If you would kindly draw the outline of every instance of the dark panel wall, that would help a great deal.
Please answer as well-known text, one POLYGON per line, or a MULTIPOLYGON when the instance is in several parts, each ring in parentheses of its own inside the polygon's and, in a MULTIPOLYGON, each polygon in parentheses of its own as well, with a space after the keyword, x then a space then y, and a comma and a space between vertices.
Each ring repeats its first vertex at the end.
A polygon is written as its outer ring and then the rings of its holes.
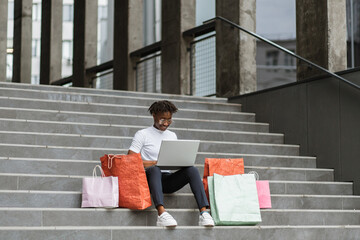
MULTIPOLYGON (((265 122, 270 123, 270 131, 276 133, 285 133, 285 143, 292 144, 300 144, 300 155, 317 156, 317 166, 321 168, 331 168, 335 169, 335 180, 340 181, 354 181, 354 187, 355 193, 360 194, 360 174, 358 173, 360 169, 360 90, 350 86, 333 78, 320 78, 268 90, 236 97, 229 99, 229 102, 234 102, 241 103, 243 111, 256 113, 256 118, 258 122, 265 122)), ((360 71, 355 72, 343 72, 342 76, 360 85, 360 71)))

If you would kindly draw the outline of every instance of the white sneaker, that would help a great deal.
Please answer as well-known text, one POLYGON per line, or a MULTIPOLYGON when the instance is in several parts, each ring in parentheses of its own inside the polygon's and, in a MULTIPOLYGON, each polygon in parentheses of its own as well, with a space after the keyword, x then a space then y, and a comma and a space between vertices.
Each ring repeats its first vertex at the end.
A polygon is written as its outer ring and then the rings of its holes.
POLYGON ((199 226, 212 227, 215 225, 214 221, 212 217, 208 212, 206 212, 202 213, 199 217, 199 226))
POLYGON ((169 213, 165 212, 163 213, 159 216, 158 215, 157 222, 157 226, 166 227, 175 227, 177 226, 177 222, 176 221, 169 213))

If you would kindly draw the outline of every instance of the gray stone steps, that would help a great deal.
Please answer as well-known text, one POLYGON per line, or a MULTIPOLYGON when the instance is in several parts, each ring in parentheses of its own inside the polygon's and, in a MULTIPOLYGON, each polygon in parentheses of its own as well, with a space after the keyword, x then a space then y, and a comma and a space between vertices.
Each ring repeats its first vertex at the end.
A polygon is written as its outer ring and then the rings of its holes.
POLYGON ((129 91, 116 90, 98 89, 87 88, 73 87, 66 87, 43 85, 39 85, 22 83, 18 83, 0 82, 0 88, 6 88, 8 91, 13 89, 19 92, 25 90, 27 91, 48 93, 51 92, 67 94, 67 93, 76 94, 90 95, 113 96, 126 96, 143 98, 166 99, 164 100, 173 99, 188 101, 198 101, 214 103, 226 103, 228 102, 227 98, 203 97, 173 94, 139 92, 129 91))
MULTIPOLYGON (((60 147, 53 146, 33 145, 5 144, 0 144, 0 151, 2 155, 12 159, 17 158, 47 159, 74 159, 97 160, 105 154, 126 154, 129 149, 96 149, 92 148, 60 147), (26 151, 19 151, 20 148, 26 151)), ((245 153, 238 154, 232 153, 220 153, 206 152, 208 153, 199 152, 196 159, 196 163, 200 164, 204 163, 205 158, 244 158, 245 164, 248 166, 258 166, 281 167, 283 166, 296 168, 301 167, 314 167, 315 163, 315 158, 311 157, 306 157, 282 155, 249 154, 245 153)))
MULTIPOLYGON (((46 133, 37 133, 0 131, 0 143, 41 145, 52 146, 72 146, 83 147, 106 148, 113 148, 128 149, 130 146, 132 141, 132 137, 125 137, 90 135, 46 133)), ((226 152, 234 153, 249 152, 248 148, 255 148, 260 152, 268 154, 276 154, 299 155, 299 146, 280 144, 256 143, 246 142, 246 138, 242 140, 245 142, 234 142, 212 141, 201 140, 199 148, 200 152, 226 152)))
MULTIPOLYGON (((94 96, 87 96, 85 95, 68 93, 64 94, 53 94, 49 93, 40 95, 38 94, 26 94, 26 92, 20 91, 22 92, 12 95, 21 95, 19 96, 7 96, 12 94, 8 89, 2 90, 2 92, 0 87, 0 96, 1 101, 8 101, 0 106, 15 107, 27 100, 29 101, 25 106, 33 109, 34 104, 38 104, 43 107, 41 109, 52 106, 53 107, 61 107, 60 104, 64 105, 61 109, 69 108, 69 106, 74 108, 88 105, 94 107, 94 108, 98 106, 109 107, 108 109, 116 109, 116 105, 131 105, 142 106, 148 108, 151 104, 160 99, 152 98, 145 98, 126 96, 106 96, 102 95, 94 96)), ((232 103, 224 103, 196 101, 191 101, 177 100, 173 99, 172 102, 180 109, 189 109, 208 110, 229 112, 241 112, 241 105, 232 103)), ((50 108, 54 110, 58 108, 50 108)))
MULTIPOLYGON (((19 131, 34 131, 31 129, 40 129, 36 131, 41 132, 41 129, 46 132, 79 133, 83 134, 106 135, 115 135, 110 133, 114 131, 120 134, 124 132, 127 129, 119 129, 125 126, 153 126, 153 119, 150 117, 143 117, 125 115, 119 119, 118 124, 102 123, 88 123, 76 122, 76 119, 71 119, 71 121, 65 119, 56 121, 23 119, 18 119, 0 118, 0 130, 6 130, 6 126, 10 132, 13 129, 19 129, 19 131)), ((196 126, 197 129, 210 130, 236 131, 259 132, 268 133, 269 129, 269 124, 243 122, 225 121, 207 120, 185 119, 178 119, 173 123, 169 129, 182 128, 188 128, 192 129, 196 126)))
MULTIPOLYGON (((5 107, 11 103, 6 99, 1 99, 1 101, 5 101, 0 105, 5 105, 4 107, 0 107, 0 117, 3 118, 37 119, 39 120, 52 119, 57 120, 58 118, 62 119, 75 118, 82 122, 109 122, 116 123, 118 118, 125 114, 141 116, 151 117, 148 111, 148 107, 144 107, 131 105, 122 105, 118 104, 113 110, 112 113, 104 112, 102 108, 97 108, 98 112, 75 111, 55 110, 50 108, 43 104, 43 109, 31 108, 24 108, 24 104, 20 100, 16 100, 19 106, 16 106, 14 101, 12 104, 16 107, 5 107)), ((178 113, 174 114, 174 119, 179 119, 184 118, 216 120, 232 121, 253 122, 255 121, 255 114, 249 113, 216 111, 189 109, 180 109, 178 113)), ((86 108, 82 109, 86 111, 86 108)), ((29 100, 26 100, 27 103, 29 100)))
MULTIPOLYGON (((85 176, 69 175, 51 175, 47 174, 17 173, 0 173, 0 190, 28 190, 51 191, 82 191, 82 178, 85 176)), ((270 180, 270 188, 272 194, 305 194, 328 195, 352 195, 353 185, 354 184, 346 182, 324 182, 302 181, 286 181, 270 180)), ((191 193, 191 189, 187 185, 180 193, 191 193)))
MULTIPOLYGON (((205 142, 205 140, 203 145, 202 143, 199 149, 199 153, 218 153, 241 154, 255 154, 272 155, 295 156, 299 155, 299 146, 295 145, 264 144, 251 143, 211 142, 205 142), (224 149, 219 149, 219 145, 223 145, 224 149)), ((79 153, 86 151, 85 155, 90 156, 95 153, 95 159, 98 159, 100 155, 107 153, 112 153, 127 152, 131 144, 126 145, 124 148, 116 147, 100 147, 95 146, 89 147, 80 147, 67 146, 43 145, 7 143, 0 143, 0 149, 3 149, 7 152, 11 151, 12 146, 16 146, 23 147, 29 149, 33 148, 40 149, 44 148, 47 149, 57 149, 57 151, 62 151, 66 152, 71 151, 75 151, 79 153)), ((31 157, 40 157, 36 151, 28 155, 31 157)), ((7 155, 10 157, 20 157, 17 155, 7 155)), ((90 159, 87 156, 86 159, 90 159)))
MULTIPOLYGON (((36 207, 53 208, 79 208, 81 205, 81 192, 75 191, 45 191, 23 190, 0 190, 1 207, 8 207, 10 208, 19 207, 38 208, 36 207)), ((272 208, 275 209, 346 209, 351 210, 360 209, 360 197, 351 195, 329 195, 283 194, 271 194, 272 208)), ((197 207, 193 196, 187 193, 179 193, 175 194, 164 194, 164 203, 167 208, 173 208, 177 209, 182 206, 185 209, 196 209, 197 207)), ((148 209, 153 209, 153 206, 148 209)))
MULTIPOLYGON (((134 135, 128 136, 115 136, 97 135, 75 134, 52 133, 34 132, 6 131, 0 131, 0 143, 38 144, 41 145, 67 145, 74 146, 69 142, 76 141, 79 145, 77 146, 87 146, 108 147, 115 148, 113 147, 125 148, 130 146, 134 135)), ((177 129, 172 129, 177 134, 179 139, 197 139, 205 142, 224 142, 224 144, 243 143, 252 143, 277 144, 282 144, 282 137, 277 135, 256 133, 254 134, 245 132, 241 133, 223 133, 220 131, 193 131, 177 129)), ((135 135, 136 130, 142 128, 132 128, 135 135)))
MULTIPOLYGON (((134 211, 123 209, 60 209, 62 208, 51 209, 41 208, 37 209, 15 208, 17 209, 2 208, 0 216, 3 227, 10 226, 30 226, 34 227, 57 226, 93 226, 97 227, 102 226, 156 226, 156 210, 134 211)), ((272 225, 282 226, 291 225, 307 226, 314 225, 360 225, 360 211, 348 210, 306 210, 296 209, 292 210, 278 209, 261 210, 262 223, 258 224, 261 226, 272 225)), ((177 221, 179 226, 198 226, 198 220, 199 212, 195 209, 168 209, 168 211, 177 221)))
MULTIPOLYGON (((239 154, 229 155, 223 155, 207 153, 198 153, 196 164, 204 164, 205 157, 216 158, 243 158, 245 166, 259 166, 276 167, 299 168, 316 168, 316 158, 312 157, 294 156, 287 156, 265 155, 239 154)), ((100 156, 96 160, 86 159, 88 160, 80 159, 75 159, 53 158, 49 159, 42 157, 33 158, 29 157, 22 157, 18 158, 14 157, 1 157, 0 155, 0 160, 4 160, 29 161, 42 161, 49 162, 50 166, 54 162, 69 162, 67 163, 76 162, 93 162, 98 163, 100 156)))
MULTIPOLYGON (((103 124, 83 125, 77 122, 72 122, 68 123, 57 121, 58 122, 39 121, 35 121, 20 119, 13 120, 9 119, 0 119, 0 131, 25 132, 28 134, 37 132, 42 133, 47 133, 52 134, 56 133, 65 134, 90 135, 94 136, 98 135, 115 137, 126 136, 133 137, 138 130, 148 127, 149 125, 145 125, 141 126, 137 125, 117 125, 103 124)), ((176 133, 179 139, 198 139, 220 141, 235 141, 268 143, 283 144, 283 134, 276 134, 261 132, 233 131, 189 128, 181 128, 171 127, 170 129, 176 133)))
MULTIPOLYGON (((90 176, 95 165, 100 163, 100 161, 81 161, 69 163, 68 161, 38 161, 16 160, 10 160, 0 159, 0 173, 17 173, 40 174, 70 175, 90 176)), ((245 172, 254 171, 258 172, 261 179, 266 180, 277 180, 300 181, 334 181, 334 173, 332 169, 290 168, 272 167, 250 166, 245 166, 245 172)), ((204 164, 195 165, 199 170, 202 177, 204 164)))
POLYGON ((360 234, 360 226, 354 225, 335 225, 327 226, 322 224, 314 226, 234 226, 219 226, 209 229, 209 228, 194 226, 179 226, 174 229, 165 229, 158 227, 153 227, 129 226, 123 227, 118 225, 113 226, 97 227, 98 226, 84 227, 61 227, 57 226, 45 227, 0 227, 0 235, 7 239, 24 239, 31 240, 48 239, 50 235, 54 239, 66 239, 87 240, 91 239, 104 240, 142 239, 175 240, 212 239, 233 240, 235 235, 237 240, 268 239, 270 235, 272 239, 290 239, 294 240, 313 239, 340 240, 338 239, 357 239, 360 234))

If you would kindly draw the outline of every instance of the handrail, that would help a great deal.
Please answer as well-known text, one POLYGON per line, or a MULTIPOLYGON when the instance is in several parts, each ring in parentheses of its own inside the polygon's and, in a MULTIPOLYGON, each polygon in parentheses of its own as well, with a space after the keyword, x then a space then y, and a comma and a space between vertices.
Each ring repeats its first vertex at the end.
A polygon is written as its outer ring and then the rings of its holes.
POLYGON ((152 44, 137 50, 130 53, 130 56, 131 58, 136 57, 142 58, 154 53, 161 51, 162 42, 160 41, 159 41, 152 44))
POLYGON ((237 24, 234 23, 227 19, 220 16, 216 16, 216 17, 203 22, 203 24, 208 24, 211 22, 213 22, 218 19, 240 30, 245 32, 262 41, 267 43, 280 50, 300 60, 305 62, 314 67, 346 83, 360 90, 360 86, 359 86, 340 76, 316 64, 302 57, 283 47, 257 34, 243 28, 237 24))
MULTIPOLYGON (((86 74, 96 74, 100 72, 105 72, 103 71, 109 70, 113 68, 113 60, 110 60, 110 61, 102 63, 102 64, 91 67, 86 69, 86 74)), ((51 85, 58 85, 63 86, 61 85, 67 84, 72 82, 73 75, 71 75, 71 76, 57 80, 51 83, 51 85)), ((96 77, 101 77, 102 76, 98 76, 96 77)), ((95 77, 92 77, 93 80, 95 77)))
POLYGON ((196 38, 196 37, 204 35, 213 31, 215 31, 215 22, 210 22, 193 28, 183 32, 183 37, 192 37, 196 38))

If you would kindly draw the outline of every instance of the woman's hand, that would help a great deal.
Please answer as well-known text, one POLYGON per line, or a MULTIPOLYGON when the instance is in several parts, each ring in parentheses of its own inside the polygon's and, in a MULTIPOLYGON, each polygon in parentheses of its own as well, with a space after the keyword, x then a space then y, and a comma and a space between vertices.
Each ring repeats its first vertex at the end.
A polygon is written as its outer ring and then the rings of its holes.
POLYGON ((144 169, 145 168, 146 168, 156 165, 157 161, 151 161, 143 160, 144 169))

